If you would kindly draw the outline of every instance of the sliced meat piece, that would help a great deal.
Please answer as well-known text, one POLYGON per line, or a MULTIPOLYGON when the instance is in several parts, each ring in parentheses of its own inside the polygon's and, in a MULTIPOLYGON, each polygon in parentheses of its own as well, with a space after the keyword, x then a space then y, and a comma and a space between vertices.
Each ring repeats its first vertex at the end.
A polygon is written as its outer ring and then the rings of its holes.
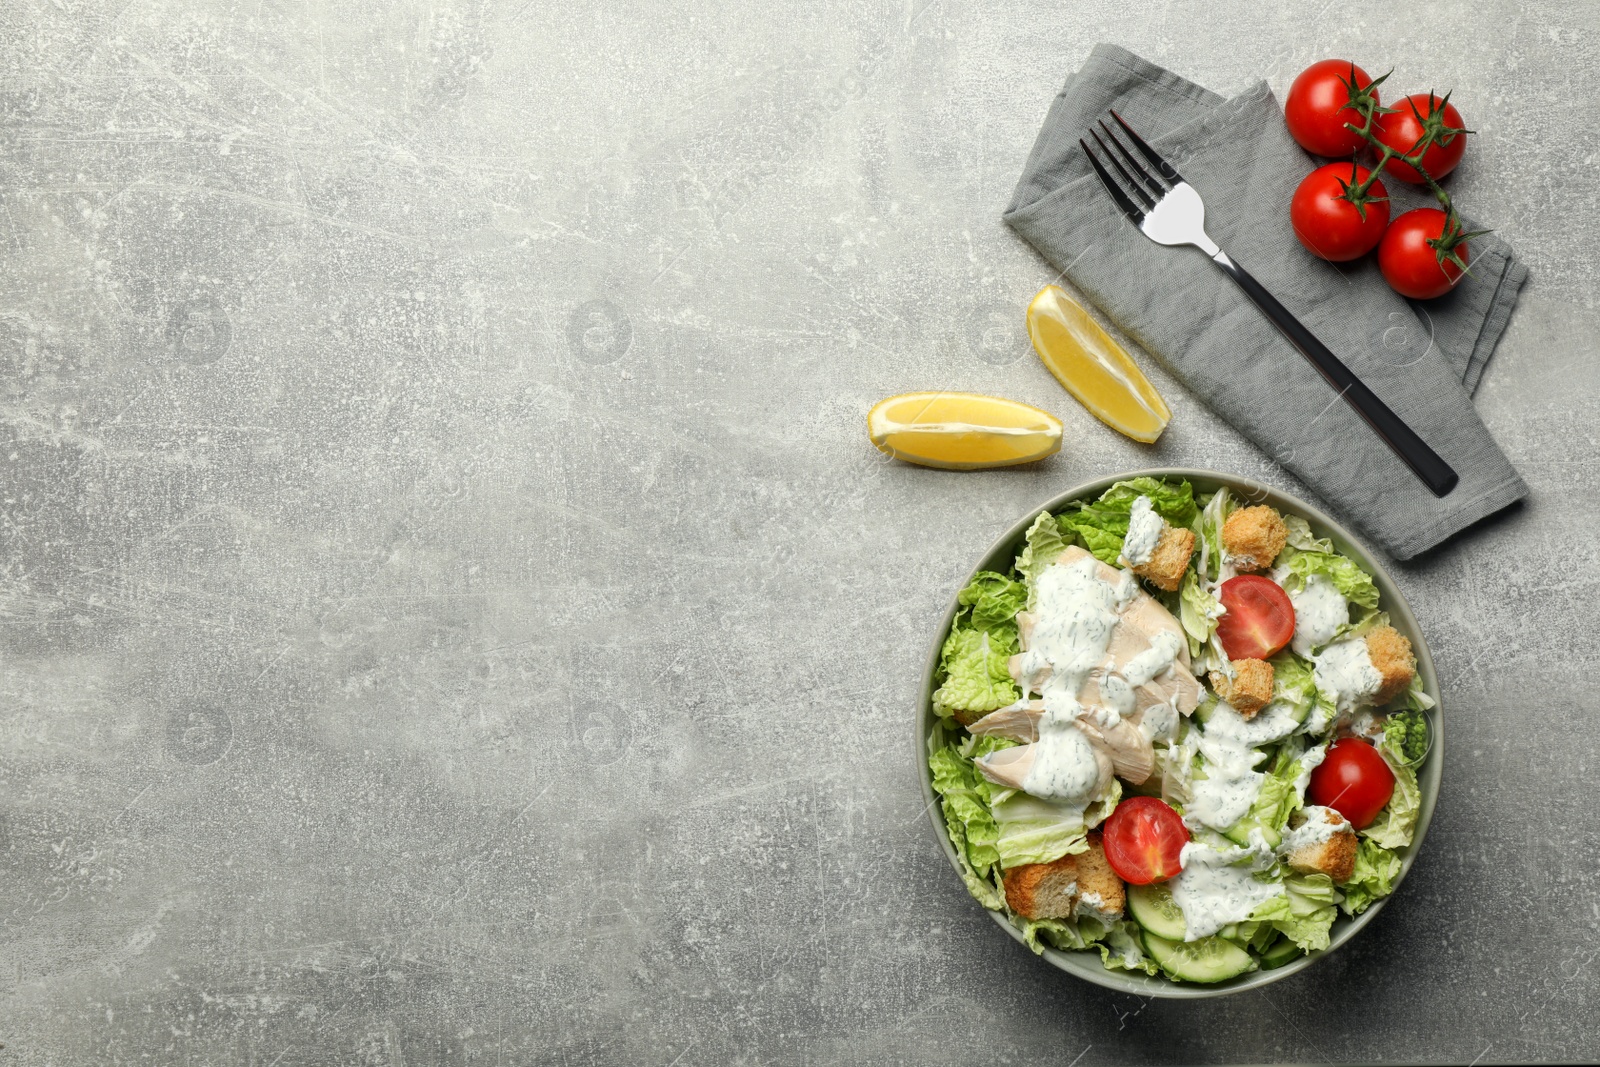
POLYGON ((1015 705, 992 712, 968 726, 969 732, 976 736, 996 736, 1030 744, 1037 740, 1037 723, 1042 713, 1042 701, 1036 700, 1022 706, 1015 705))
MULTIPOLYGON (((990 781, 1008 788, 1024 790, 1023 784, 1033 767, 1037 754, 1037 744, 1026 744, 992 753, 975 761, 975 766, 990 781)), ((1093 792, 1094 797, 1101 795, 1110 783, 1114 773, 1113 762, 1103 747, 1090 737, 1090 741, 1098 767, 1098 781, 1093 792)))
POLYGON ((1141 784, 1150 776, 1154 767, 1154 752, 1152 743, 1136 725, 1120 718, 1112 726, 1101 726, 1093 721, 1091 712, 1079 719, 1080 729, 1110 757, 1116 775, 1133 785, 1141 784))
MULTIPOLYGON (((1086 706, 1076 720, 1080 729, 1100 753, 1108 757, 1115 775, 1136 786, 1148 778, 1154 767, 1153 745, 1135 722, 1119 720, 1109 727, 1098 723, 1098 709, 1086 706)), ((1030 744, 1038 739, 1037 723, 1043 714, 1043 702, 1035 700, 1021 706, 1013 706, 993 712, 970 725, 969 732, 976 736, 999 736, 1030 744)))
MULTIPOLYGON (((1158 601, 1141 588, 1121 613, 1122 618, 1152 636, 1162 630, 1167 630, 1182 639, 1178 660, 1186 667, 1190 666, 1187 639, 1179 621, 1158 601)), ((1123 572, 1097 559, 1096 575, 1102 580, 1114 585, 1121 582, 1123 572)), ((1071 546, 1065 550, 1055 563, 1069 564, 1092 554, 1080 546, 1071 546)))

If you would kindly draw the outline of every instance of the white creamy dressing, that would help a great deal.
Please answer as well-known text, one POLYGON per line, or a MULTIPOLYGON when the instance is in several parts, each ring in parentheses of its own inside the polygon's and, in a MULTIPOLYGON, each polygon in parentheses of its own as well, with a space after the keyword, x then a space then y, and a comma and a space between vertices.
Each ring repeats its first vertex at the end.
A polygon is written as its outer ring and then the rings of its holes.
MULTIPOLYGON (((1150 705, 1144 709, 1137 724, 1139 729, 1151 743, 1173 740, 1177 736, 1180 714, 1172 702, 1150 705)), ((1176 693, 1172 699, 1176 701, 1176 693)))
POLYGON ((1168 669, 1182 646, 1178 636, 1164 632, 1151 639, 1151 648, 1134 656, 1120 676, 1104 669, 1110 643, 1121 612, 1139 594, 1136 579, 1125 570, 1115 584, 1099 578, 1097 559, 1087 555, 1071 563, 1046 566, 1036 582, 1033 626, 1028 651, 1023 653, 1019 673, 1025 693, 1039 692, 1044 710, 1038 721, 1034 760, 1023 782, 1024 791, 1038 798, 1087 806, 1101 789, 1103 771, 1093 744, 1076 722, 1083 715, 1103 729, 1114 727, 1135 707, 1133 689, 1168 669), (1092 671, 1101 671, 1100 688, 1109 705, 1086 710, 1076 699, 1092 671))
POLYGON ((1120 718, 1131 714, 1136 706, 1136 696, 1132 684, 1122 676, 1113 672, 1105 672, 1099 680, 1099 692, 1105 706, 1102 711, 1111 713, 1120 718))
POLYGON ((1249 812, 1259 794, 1265 774, 1253 768, 1267 756, 1223 732, 1213 736, 1206 730, 1195 737, 1198 750, 1205 760, 1204 778, 1191 777, 1188 786, 1190 798, 1185 808, 1185 822, 1222 831, 1232 826, 1249 812))
POLYGON ((1323 702, 1317 701, 1308 714, 1306 730, 1309 734, 1320 736, 1326 732, 1334 714, 1332 708, 1323 702))
POLYGON ((1150 637, 1151 647, 1129 659, 1120 672, 1129 687, 1142 686, 1167 670, 1178 655, 1182 642, 1178 634, 1168 630, 1163 630, 1150 637))
POLYGON ((1020 671, 1024 687, 1043 696, 1046 708, 1076 709, 1076 696, 1091 671, 1103 662, 1118 616, 1118 590, 1096 576, 1097 561, 1089 555, 1070 564, 1045 567, 1036 583, 1035 622, 1028 651, 1023 654, 1020 671))
POLYGON ((1254 871, 1267 869, 1274 862, 1275 853, 1258 828, 1251 832, 1249 847, 1218 849, 1196 840, 1184 845, 1180 855, 1182 870, 1167 883, 1174 900, 1184 914, 1186 928, 1185 941, 1192 941, 1215 934, 1230 923, 1246 921, 1261 904, 1286 892, 1282 885, 1261 882, 1253 877, 1254 871))
POLYGON ((1024 792, 1039 798, 1058 801, 1077 807, 1086 807, 1100 790, 1101 769, 1093 745, 1077 726, 1073 717, 1047 706, 1038 723, 1038 740, 1035 744, 1035 758, 1022 782, 1024 792))
POLYGON ((1330 840, 1337 832, 1350 826, 1347 820, 1333 809, 1320 806, 1309 806, 1304 809, 1306 820, 1301 826, 1286 830, 1279 845, 1278 854, 1285 856, 1308 846, 1318 846, 1330 840), (1329 814, 1334 817, 1331 822, 1328 818, 1329 814))
POLYGON ((1292 651, 1304 658, 1311 658, 1313 649, 1326 645, 1349 620, 1348 602, 1330 579, 1320 574, 1313 574, 1307 577, 1304 589, 1290 596, 1295 615, 1295 629, 1291 644, 1292 651))
POLYGON ((1347 714, 1376 694, 1382 684, 1382 677, 1371 661, 1365 638, 1353 638, 1334 643, 1312 658, 1314 665, 1313 677, 1317 689, 1334 704, 1339 714, 1347 714))
POLYGON ((1204 727, 1207 736, 1225 737, 1249 747, 1257 747, 1273 743, 1291 735, 1301 724, 1295 719, 1293 706, 1279 701, 1269 704, 1250 719, 1246 719, 1226 701, 1218 701, 1204 727))
POLYGON ((1121 556, 1122 560, 1130 566, 1137 566, 1148 563, 1163 533, 1164 521, 1153 509, 1152 502, 1148 496, 1140 495, 1131 506, 1128 532, 1125 538, 1121 556))
POLYGON ((1308 787, 1311 774, 1325 759, 1328 745, 1326 741, 1306 751, 1299 759, 1300 770, 1296 777, 1294 785, 1297 797, 1302 800, 1308 787))
POLYGON ((1369 710, 1364 710, 1353 718, 1349 726, 1350 733, 1356 736, 1375 740, 1384 734, 1384 723, 1369 710))
POLYGON ((1035 588, 1037 621, 1020 671, 1025 689, 1040 692, 1045 710, 1039 721, 1036 758, 1023 783, 1024 790, 1037 797, 1075 804, 1092 802, 1099 785, 1100 771, 1093 745, 1074 722, 1081 709, 1076 697, 1088 676, 1105 657, 1118 616, 1122 590, 1098 579, 1096 559, 1088 555, 1070 564, 1045 567, 1035 588))
POLYGON ((1205 537, 1201 535, 1198 539, 1200 546, 1200 556, 1197 567, 1201 587, 1213 597, 1219 599, 1219 603, 1208 612, 1209 618, 1220 618, 1227 611, 1220 603, 1219 596, 1221 585, 1238 574, 1237 567, 1225 549, 1219 548, 1219 567, 1218 576, 1213 580, 1206 580, 1203 576, 1208 572, 1210 551, 1209 543, 1205 537))

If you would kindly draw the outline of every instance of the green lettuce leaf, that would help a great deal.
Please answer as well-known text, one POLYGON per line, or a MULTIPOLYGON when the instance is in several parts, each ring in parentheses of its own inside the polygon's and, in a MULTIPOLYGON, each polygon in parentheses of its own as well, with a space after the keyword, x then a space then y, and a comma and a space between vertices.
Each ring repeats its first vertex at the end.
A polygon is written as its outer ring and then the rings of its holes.
POLYGON ((1291 874, 1284 878, 1285 895, 1269 899, 1250 914, 1252 919, 1269 922, 1274 929, 1282 933, 1304 951, 1325 949, 1329 943, 1329 931, 1337 914, 1336 903, 1339 898, 1330 877, 1320 874, 1291 874))
POLYGON ((1379 592, 1371 577, 1350 559, 1334 552, 1312 551, 1296 551, 1285 563, 1288 572, 1283 581, 1283 588, 1292 595, 1301 592, 1305 587, 1307 577, 1312 574, 1322 574, 1330 580, 1347 600, 1369 610, 1376 609, 1379 601, 1379 592))
POLYGON ((1111 926, 1104 937, 1095 942, 1101 953, 1102 963, 1108 969, 1138 970, 1153 976, 1159 973, 1159 966, 1144 953, 1140 929, 1133 920, 1124 920, 1111 926))
POLYGON ((1108 969, 1138 970, 1151 975, 1159 974, 1159 967, 1144 954, 1138 925, 1129 920, 1120 921, 1108 927, 1094 918, 1086 916, 1073 920, 1052 919, 1022 920, 1021 925, 1025 943, 1036 953, 1042 954, 1046 945, 1064 951, 1082 950, 1092 947, 1099 949, 1103 965, 1108 969))
POLYGON ((1390 800, 1373 823, 1359 832, 1361 836, 1387 849, 1403 848, 1411 842, 1420 808, 1421 796, 1415 770, 1406 761, 1406 754, 1395 745, 1403 740, 1401 733, 1391 734, 1387 731, 1377 740, 1377 747, 1395 775, 1395 788, 1390 800))
POLYGON ((1302 806, 1302 799, 1295 788, 1300 769, 1298 744, 1286 744, 1279 747, 1263 779, 1255 801, 1247 814, 1226 831, 1226 836, 1231 840, 1241 844, 1247 841, 1250 831, 1257 828, 1262 830, 1269 845, 1276 846, 1291 815, 1302 806))
POLYGON ((1188 481, 1168 482, 1146 476, 1116 483, 1102 495, 1092 508, 1107 513, 1120 512, 1125 518, 1131 510, 1133 502, 1140 496, 1149 496, 1154 510, 1171 525, 1182 528, 1192 527, 1199 513, 1191 485, 1188 481))
POLYGON ((958 595, 958 603, 966 612, 967 625, 976 630, 990 632, 1014 626, 1015 615, 1026 605, 1027 590, 1025 585, 994 572, 985 571, 978 573, 958 595))
POLYGON ((1420 674, 1413 676, 1407 691, 1401 698, 1401 702, 1406 709, 1417 712, 1424 712, 1436 706, 1435 700, 1425 692, 1420 674))
POLYGON ((1191 527, 1199 514, 1189 482, 1168 483, 1147 476, 1114 484, 1094 503, 1072 505, 1058 517, 1059 529, 1063 536, 1080 544, 1103 562, 1116 566, 1128 530, 1131 507, 1139 496, 1149 496, 1154 511, 1171 525, 1186 528, 1191 527))
POLYGON ((1307 521, 1302 516, 1286 514, 1282 517, 1288 531, 1286 543, 1288 547, 1298 551, 1313 551, 1332 554, 1336 551, 1331 540, 1315 538, 1307 521))
POLYGON ((1202 542, 1205 564, 1203 577, 1209 581, 1214 581, 1220 576, 1222 556, 1221 528, 1235 506, 1230 491, 1224 486, 1208 499, 1197 523, 1197 531, 1202 542))
POLYGON ((1080 930, 1080 924, 1075 920, 1055 919, 1023 920, 1021 924, 1025 944, 1036 954, 1042 954, 1046 945, 1065 951, 1071 951, 1087 948, 1089 944, 1080 930))
POLYGON ((1087 851, 1087 830, 1107 817, 1121 797, 1120 780, 1113 779, 1108 795, 1091 805, 1082 815, 1073 808, 1043 800, 1021 792, 1013 792, 992 804, 992 810, 998 833, 995 845, 1000 866, 1006 869, 1025 864, 1051 862, 1065 855, 1087 851))
POLYGON ((1273 701, 1291 704, 1307 732, 1322 732, 1314 728, 1320 723, 1325 727, 1333 721, 1333 706, 1315 685, 1313 665, 1286 649, 1270 659, 1274 669, 1273 701))
POLYGON ((1008 666, 1010 656, 1018 651, 1016 629, 1012 627, 991 632, 967 629, 953 629, 941 650, 940 671, 945 678, 932 697, 935 709, 940 715, 947 716, 955 712, 986 713, 1016 702, 1020 693, 1010 677, 1008 666))
POLYGON ((1063 514, 1058 521, 1064 536, 1075 539, 1101 561, 1113 566, 1117 564, 1127 533, 1129 522, 1129 513, 1091 513, 1087 511, 1076 511, 1063 514))
POLYGON ((1188 640, 1191 657, 1197 657, 1215 632, 1217 619, 1222 613, 1221 603, 1200 584, 1196 571, 1190 570, 1185 575, 1179 596, 1179 619, 1188 640))
POLYGON ((1053 563, 1071 543, 1070 537, 1064 539, 1060 523, 1048 512, 1041 512, 1025 535, 1025 546, 1016 561, 1015 569, 1030 586, 1035 583, 1043 569, 1053 563))
POLYGON ((980 877, 987 877, 992 867, 1000 861, 996 846, 1000 832, 988 806, 992 785, 978 772, 971 759, 962 756, 954 745, 948 745, 932 753, 929 760, 934 789, 942 798, 942 805, 951 839, 972 870, 980 877))
POLYGON ((1334 641, 1365 637, 1371 631, 1381 626, 1390 626, 1390 618, 1387 612, 1379 611, 1368 611, 1353 621, 1342 626, 1336 633, 1334 641))
POLYGON ((1297 750, 1286 745, 1278 750, 1272 769, 1264 780, 1256 801, 1251 808, 1251 816, 1263 829, 1269 829, 1280 838, 1291 815, 1303 805, 1294 787, 1301 768, 1297 750))
POLYGON ((1369 839, 1359 841, 1355 866, 1351 878, 1341 886, 1344 897, 1342 906, 1348 915, 1359 915, 1376 900, 1388 896, 1393 890, 1393 884, 1401 869, 1401 861, 1395 853, 1369 839))

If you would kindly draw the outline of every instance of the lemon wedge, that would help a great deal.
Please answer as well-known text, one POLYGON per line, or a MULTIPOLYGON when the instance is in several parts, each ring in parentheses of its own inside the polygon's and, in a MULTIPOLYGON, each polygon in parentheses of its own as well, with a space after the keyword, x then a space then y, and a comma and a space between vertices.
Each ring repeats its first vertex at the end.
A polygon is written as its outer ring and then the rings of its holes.
POLYGON ((1171 411, 1128 354, 1062 289, 1051 284, 1040 291, 1028 306, 1027 321, 1032 344, 1048 371, 1095 416, 1114 429, 1135 440, 1150 443, 1157 440, 1171 419, 1171 411))
POLYGON ((1049 413, 1020 402, 984 395, 955 392, 920 392, 894 396, 877 403, 868 414, 868 430, 873 444, 881 451, 894 458, 919 465, 954 470, 966 470, 1007 466, 1037 461, 1060 451, 1063 424, 1049 413))

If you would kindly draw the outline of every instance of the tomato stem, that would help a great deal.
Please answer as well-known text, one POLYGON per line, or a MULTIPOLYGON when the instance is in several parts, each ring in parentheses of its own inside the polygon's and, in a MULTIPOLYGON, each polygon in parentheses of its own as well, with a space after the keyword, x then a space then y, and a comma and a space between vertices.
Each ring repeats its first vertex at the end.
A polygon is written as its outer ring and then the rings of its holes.
POLYGON ((1347 122, 1344 127, 1359 135, 1378 155, 1365 180, 1347 187, 1341 196, 1354 204, 1364 220, 1364 205, 1377 199, 1368 195, 1369 189, 1379 178, 1391 160, 1398 159, 1420 175, 1446 215, 1446 223, 1440 237, 1428 242, 1435 250, 1441 267, 1448 261, 1465 273, 1468 268, 1456 249, 1470 238, 1487 234, 1488 230, 1466 232, 1448 193, 1421 163, 1426 151, 1436 143, 1447 146, 1458 136, 1463 136, 1474 131, 1445 125, 1444 112, 1450 92, 1441 99, 1429 90, 1429 115, 1423 116, 1413 102, 1407 101, 1424 132, 1405 154, 1379 140, 1375 132, 1376 121, 1380 115, 1397 113, 1398 109, 1381 107, 1374 90, 1393 73, 1388 72, 1363 87, 1358 86, 1353 63, 1349 78, 1341 78, 1350 97, 1346 106, 1362 118, 1359 125, 1347 122))

